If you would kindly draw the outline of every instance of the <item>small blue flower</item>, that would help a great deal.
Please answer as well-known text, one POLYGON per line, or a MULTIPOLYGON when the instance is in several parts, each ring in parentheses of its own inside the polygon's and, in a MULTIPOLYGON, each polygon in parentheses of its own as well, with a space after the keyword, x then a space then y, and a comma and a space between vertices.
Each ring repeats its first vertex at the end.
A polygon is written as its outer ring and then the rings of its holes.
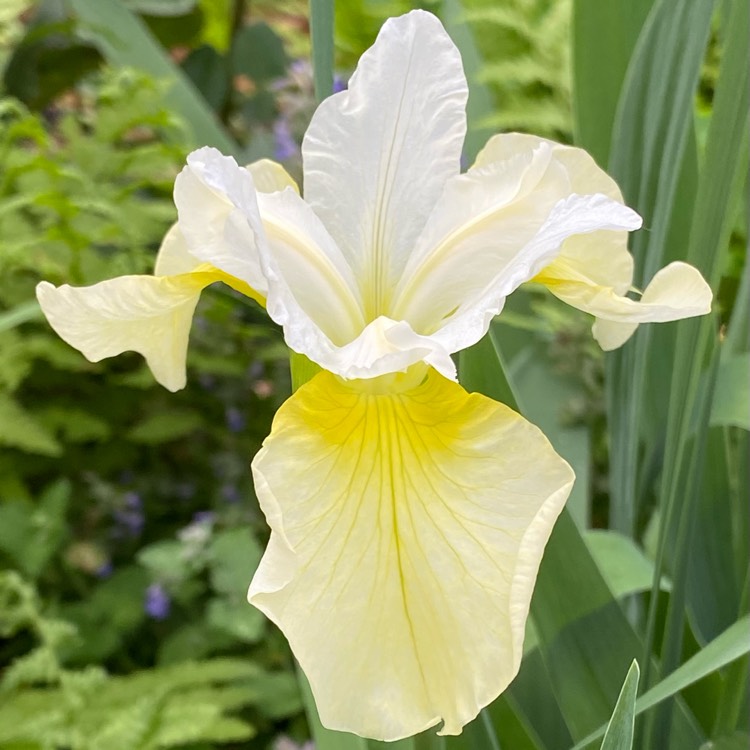
POLYGON ((216 514, 212 511, 199 511, 194 514, 192 521, 193 524, 209 525, 214 523, 216 519, 216 514))
POLYGON ((132 491, 127 491, 123 497, 123 501, 126 508, 130 510, 142 510, 142 500, 140 495, 136 492, 132 491))
POLYGON ((153 583, 146 589, 144 603, 144 609, 148 616, 156 620, 163 620, 167 618, 170 612, 171 606, 171 598, 164 588, 161 583, 153 583))
POLYGON ((257 380, 263 377, 265 373, 265 366, 263 362, 258 360, 254 360, 250 365, 248 369, 248 377, 252 380, 257 380))
POLYGON ((206 373, 201 373, 198 378, 198 382, 204 390, 211 390, 215 387, 216 383, 216 379, 213 375, 206 373))
POLYGON ((235 485, 229 484, 225 484, 221 489, 221 495, 224 501, 231 503, 235 503, 239 501, 240 497, 239 493, 235 485))
POLYGON ((145 523, 142 498, 137 492, 129 491, 122 496, 122 500, 120 506, 114 510, 113 515, 116 525, 114 530, 115 536, 121 537, 124 536, 137 537, 142 533, 145 523))
POLYGON ((290 125, 287 119, 280 117, 274 122, 273 131, 275 142, 275 158, 279 161, 284 161, 294 157, 299 153, 299 148, 292 134, 290 125))
POLYGON ((344 78, 339 75, 335 75, 333 79, 333 86, 332 84, 333 93, 337 93, 346 90, 348 87, 348 82, 344 78))
POLYGON ((110 560, 106 560, 100 564, 98 568, 94 571, 94 575, 98 578, 103 579, 109 578, 113 574, 114 566, 110 560))
POLYGON ((245 428, 246 422, 245 416, 243 414, 239 409, 233 406, 231 406, 226 408, 225 415, 226 423, 229 430, 234 433, 239 433, 245 428))

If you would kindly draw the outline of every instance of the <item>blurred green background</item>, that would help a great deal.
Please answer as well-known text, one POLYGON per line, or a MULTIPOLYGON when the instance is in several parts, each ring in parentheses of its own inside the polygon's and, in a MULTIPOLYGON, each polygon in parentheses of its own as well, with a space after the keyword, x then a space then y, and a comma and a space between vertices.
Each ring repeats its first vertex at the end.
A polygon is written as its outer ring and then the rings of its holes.
POLYGON ((191 335, 187 389, 173 395, 156 385, 138 354, 92 364, 57 338, 42 318, 33 296, 38 280, 83 285, 126 273, 150 273, 161 238, 176 217, 170 190, 189 150, 210 143, 244 163, 269 155, 301 178, 299 143, 317 101, 311 59, 316 59, 318 95, 342 88, 385 18, 420 6, 439 14, 461 50, 471 89, 466 164, 494 131, 520 130, 584 146, 612 173, 646 224, 633 243, 638 284, 671 259, 687 259, 703 272, 717 295, 712 316, 641 331, 622 351, 604 357, 590 337, 590 319, 532 288, 514 296, 485 339, 459 359, 462 383, 512 404, 539 425, 576 470, 577 486, 549 546, 535 595, 521 676, 458 740, 427 735, 396 744, 411 748, 550 750, 601 745, 585 739, 608 721, 633 658, 657 708, 637 704, 632 678, 619 706, 628 720, 639 711, 635 738, 608 747, 738 750, 748 746, 748 458, 749 398, 747 223, 747 0, 434 0, 338 0, 331 37, 329 3, 314 1, 315 46, 310 39, 310 8, 301 0, 0 0, 0 749, 123 750, 296 747, 314 738, 321 750, 378 745, 321 729, 283 636, 244 600, 268 534, 254 494, 248 465, 290 389, 288 357, 280 331, 255 304, 215 286, 203 294, 191 335), (332 71, 326 45, 334 38, 336 52, 332 71))

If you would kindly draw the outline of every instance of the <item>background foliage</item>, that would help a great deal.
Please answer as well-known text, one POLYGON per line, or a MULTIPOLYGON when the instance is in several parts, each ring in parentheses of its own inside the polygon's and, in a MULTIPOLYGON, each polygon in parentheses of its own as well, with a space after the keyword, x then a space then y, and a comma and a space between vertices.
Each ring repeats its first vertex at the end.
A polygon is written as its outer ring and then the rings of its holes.
POLYGON ((482 342, 460 356, 461 382, 514 406, 540 426, 577 471, 577 486, 548 546, 535 594, 521 673, 510 689, 457 738, 441 739, 431 733, 396 744, 404 748, 551 750, 583 747, 730 750, 748 746, 748 432, 750 428, 747 235, 748 6, 743 0, 434 0, 356 0, 313 3, 314 45, 304 0, 1 0, 0 19, 0 746, 3 750, 291 747, 313 736, 321 750, 378 745, 321 728, 304 679, 297 675, 284 638, 243 600, 267 535, 252 489, 248 464, 291 386, 281 335, 260 310, 231 293, 210 289, 203 296, 192 333, 187 389, 175 395, 158 388, 136 354, 92 365, 52 334, 32 298, 37 280, 85 285, 110 276, 149 271, 162 236, 175 217, 170 188, 188 150, 208 142, 245 161, 271 154, 299 175, 299 143, 319 93, 341 87, 384 19, 419 5, 439 14, 461 49, 471 87, 467 164, 491 132, 516 128, 584 146, 617 178, 628 200, 647 220, 633 245, 641 288, 662 264, 681 257, 698 266, 715 289, 715 312, 705 318, 641 330, 623 350, 605 357, 590 340, 590 320, 532 288, 515 296, 482 342))

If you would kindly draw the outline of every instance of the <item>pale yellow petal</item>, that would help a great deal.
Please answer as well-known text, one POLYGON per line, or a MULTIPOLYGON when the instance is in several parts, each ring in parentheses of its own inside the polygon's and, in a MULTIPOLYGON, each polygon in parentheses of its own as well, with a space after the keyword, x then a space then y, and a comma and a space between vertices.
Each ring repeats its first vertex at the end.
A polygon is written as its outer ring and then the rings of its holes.
POLYGON ((635 300, 619 295, 611 287, 594 284, 590 279, 577 276, 573 270, 565 279, 564 268, 558 264, 556 278, 548 275, 548 269, 537 278, 557 297, 577 308, 596 316, 598 320, 593 330, 595 337, 605 351, 619 347, 632 335, 639 323, 654 322, 667 322, 707 314, 711 310, 712 291, 697 269, 683 262, 673 262, 656 273, 639 300, 635 300))
MULTIPOLYGON (((615 349, 626 342, 641 322, 665 322, 707 313, 710 309, 712 292, 697 270, 684 263, 673 263, 656 273, 639 302, 626 297, 633 284, 633 259, 627 248, 627 232, 598 231, 569 237, 562 246, 560 254, 532 280, 549 287, 552 293, 567 303, 597 317, 593 329, 594 336, 604 350, 615 349)), ((608 176, 584 150, 528 135, 514 133, 492 137, 477 159, 477 166, 481 167, 520 153, 530 153, 544 143, 552 148, 552 157, 565 171, 573 191, 579 194, 601 193, 618 202, 623 203, 621 192, 612 178, 608 176)))
POLYGON ((154 271, 154 276, 169 276, 190 273, 203 264, 203 262, 190 254, 186 243, 177 221, 168 230, 163 240, 157 255, 154 271))
POLYGON ((296 182, 282 165, 270 159, 261 159, 247 165, 246 168, 252 175, 256 190, 263 193, 271 193, 281 191, 290 186, 299 196, 299 188, 296 182))
MULTIPOLYGON (((587 234, 577 234, 564 241, 559 256, 544 271, 553 276, 559 272, 558 265, 588 279, 595 284, 611 287, 621 296, 631 288, 633 276, 633 260, 627 248, 628 232, 616 231, 597 231, 587 234)), ((565 172, 569 181, 571 191, 579 195, 602 194, 619 203, 624 203, 620 189, 616 183, 595 161, 585 150, 531 135, 516 133, 510 133, 493 136, 477 157, 475 167, 481 167, 499 161, 507 160, 518 154, 529 153, 543 144, 551 149, 552 158, 565 172)))
POLYGON ((406 737, 442 722, 442 734, 455 734, 510 683, 519 668, 529 604, 544 546, 572 485, 574 475, 537 428, 506 407, 477 394, 469 394, 431 370, 423 382, 399 393, 368 393, 323 371, 296 393, 277 413, 271 434, 252 464, 259 500, 272 530, 269 546, 250 587, 249 599, 281 627, 310 682, 324 725, 387 741, 406 737))
POLYGON ((94 362, 131 350, 143 355, 156 380, 169 390, 175 391, 184 387, 186 379, 185 366, 188 339, 194 311, 202 289, 218 278, 205 272, 167 277, 141 276, 122 276, 87 287, 55 286, 47 282, 38 283, 36 292, 41 307, 50 324, 62 339, 83 353, 86 358, 94 362))
POLYGON ((565 168, 571 179, 571 187, 574 192, 581 194, 601 193, 619 202, 623 202, 622 194, 615 181, 598 166, 593 158, 583 149, 561 144, 551 140, 532 135, 519 133, 509 133, 492 136, 477 156, 474 167, 483 167, 495 162, 508 160, 521 153, 532 152, 544 143, 552 149, 553 157, 565 168))
POLYGON ((486 332, 492 317, 501 311, 506 297, 524 282, 529 281, 564 253, 570 242, 587 235, 607 235, 616 237, 640 226, 640 217, 609 194, 613 192, 605 183, 600 186, 608 192, 596 192, 598 184, 580 193, 567 165, 557 157, 557 144, 539 139, 512 136, 492 139, 486 152, 494 142, 503 144, 491 160, 481 161, 466 174, 449 180, 413 253, 396 290, 392 318, 408 320, 417 333, 430 335, 451 353, 476 343, 486 332))
POLYGON ((592 335, 597 342, 604 351, 611 351, 618 348, 628 341, 638 328, 639 323, 626 323, 597 318, 592 325, 592 335))

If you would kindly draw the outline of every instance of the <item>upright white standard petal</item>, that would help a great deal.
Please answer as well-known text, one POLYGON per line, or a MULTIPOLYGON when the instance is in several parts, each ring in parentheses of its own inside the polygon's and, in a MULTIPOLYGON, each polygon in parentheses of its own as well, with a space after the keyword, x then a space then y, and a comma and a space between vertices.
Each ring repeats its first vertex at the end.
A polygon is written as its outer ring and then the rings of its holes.
POLYGON ((447 179, 459 173, 461 151, 466 128, 465 108, 468 92, 459 52, 436 17, 423 11, 417 11, 386 21, 374 45, 363 54, 346 90, 324 100, 315 112, 302 144, 305 197, 348 259, 361 287, 367 321, 387 313, 389 296, 447 179))
POLYGON ((308 338, 324 336, 336 346, 343 345, 354 339, 364 327, 359 291, 351 269, 321 222, 309 206, 290 187, 281 191, 258 195, 258 203, 265 237, 261 250, 261 263, 268 286, 267 312, 276 322, 284 326, 287 345, 298 351, 309 347, 308 338))

